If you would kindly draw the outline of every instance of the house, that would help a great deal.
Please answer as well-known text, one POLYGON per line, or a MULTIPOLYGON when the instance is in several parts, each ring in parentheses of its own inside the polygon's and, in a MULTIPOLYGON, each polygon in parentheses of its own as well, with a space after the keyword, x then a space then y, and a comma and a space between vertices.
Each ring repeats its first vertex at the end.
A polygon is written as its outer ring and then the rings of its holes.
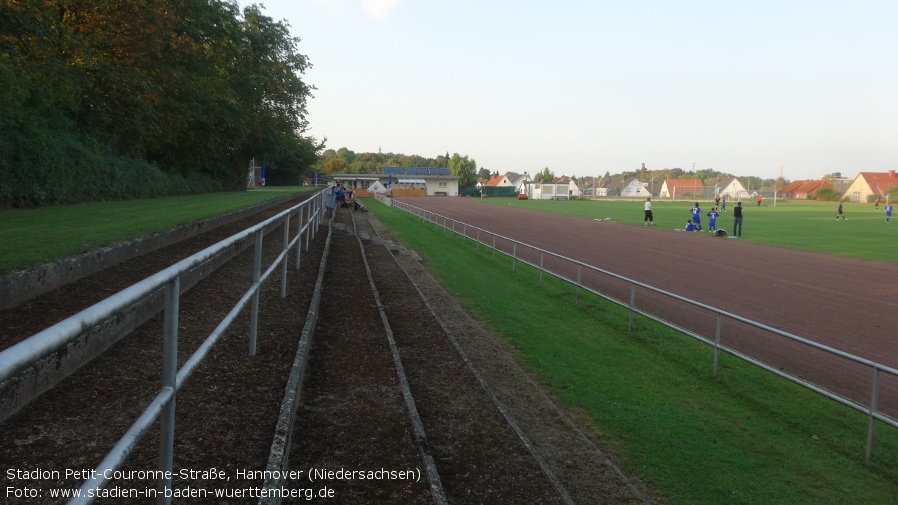
POLYGON ((715 187, 715 195, 726 196, 727 199, 739 201, 741 200, 750 198, 751 194, 738 180, 736 177, 728 177, 730 178, 721 179, 715 187))
POLYGON ((682 199, 689 199, 703 197, 705 190, 703 182, 699 179, 666 179, 662 186, 658 196, 661 198, 682 199))
POLYGON ((533 199, 540 200, 547 200, 568 199, 570 198, 568 185, 563 183, 547 182, 537 181, 529 184, 529 188, 528 196, 533 199))
POLYGON ((884 200, 889 198, 888 189, 894 186, 898 186, 898 179, 894 170, 890 170, 883 173, 873 172, 861 172, 843 194, 843 196, 849 198, 853 201, 858 202, 870 202, 877 198, 884 200))
POLYGON ((810 199, 815 198, 818 191, 822 189, 829 189, 835 191, 834 186, 825 180, 796 180, 785 186, 778 191, 778 197, 786 199, 810 199))
POLYGON ((559 184, 568 184, 568 194, 569 198, 579 198, 581 193, 579 188, 575 182, 571 178, 566 176, 555 178, 554 183, 559 184))
POLYGON ((484 186, 501 187, 507 187, 514 186, 508 178, 508 176, 496 174, 492 175, 490 179, 484 183, 484 186))
POLYGON ((633 177, 625 179, 620 189, 620 196, 632 198, 635 197, 646 198, 650 196, 650 193, 646 187, 647 183, 640 182, 637 178, 633 177))
POLYGON ((593 196, 609 196, 609 192, 615 187, 614 181, 614 177, 606 174, 600 178, 593 179, 592 188, 593 196))
POLYGON ((509 173, 505 175, 511 183, 515 188, 516 193, 521 194, 526 192, 526 182, 532 182, 527 173, 523 175, 514 173, 509 173))

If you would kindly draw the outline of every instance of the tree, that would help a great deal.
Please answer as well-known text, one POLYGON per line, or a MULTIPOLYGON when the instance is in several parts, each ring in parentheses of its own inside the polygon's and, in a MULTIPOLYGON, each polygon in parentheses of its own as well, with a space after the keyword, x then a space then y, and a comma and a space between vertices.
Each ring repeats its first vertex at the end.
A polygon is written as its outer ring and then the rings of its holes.
POLYGON ((474 186, 477 181, 477 174, 476 163, 473 159, 469 159, 467 155, 463 157, 456 153, 454 153, 449 160, 448 165, 451 174, 459 177, 459 187, 474 186))
POLYGON ((338 157, 332 157, 324 161, 323 168, 323 172, 327 174, 333 174, 346 173, 348 166, 344 158, 338 157))
POLYGON ((545 167, 542 171, 535 174, 533 178, 535 181, 546 182, 553 182, 555 178, 554 173, 550 171, 548 167, 545 167))

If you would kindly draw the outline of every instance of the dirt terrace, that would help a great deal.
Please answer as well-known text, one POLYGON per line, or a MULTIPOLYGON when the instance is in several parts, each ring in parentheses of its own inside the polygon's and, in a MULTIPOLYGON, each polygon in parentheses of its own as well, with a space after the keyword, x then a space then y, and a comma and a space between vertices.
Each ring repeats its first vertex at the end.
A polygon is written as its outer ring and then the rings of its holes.
MULTIPOLYGON (((601 440, 577 414, 562 411, 515 361, 513 351, 498 337, 472 320, 432 279, 417 256, 398 245, 375 220, 356 221, 365 235, 374 238, 363 247, 428 438, 422 446, 414 436, 368 279, 347 209, 340 209, 336 217, 351 233, 334 237, 326 272, 322 304, 290 455, 290 468, 306 471, 315 468, 362 470, 421 468, 421 452, 432 455, 449 503, 558 503, 566 492, 576 503, 645 503, 653 491, 624 477, 600 449, 601 440), (558 482, 554 487, 493 403, 501 403, 558 482), (464 363, 458 348, 468 357, 475 373, 464 363)), ((246 490, 260 486, 262 479, 241 479, 244 470, 263 470, 267 462, 274 425, 324 249, 326 233, 318 233, 298 272, 289 275, 287 299, 280 299, 277 282, 267 284, 262 293, 258 356, 246 356, 248 315, 240 318, 178 395, 175 469, 222 469, 231 480, 221 481, 204 472, 174 479, 175 489, 227 489, 243 497, 189 499, 190 503, 256 503, 246 490)), ((81 485, 79 480, 64 477, 64 470, 94 468, 159 388, 162 323, 160 316, 145 324, 67 380, 0 425, 0 469, 57 470, 63 475, 26 481, 2 475, 3 485, 41 489, 43 498, 28 503, 57 503, 48 490, 81 485)), ((0 315, 3 348, 246 226, 245 221, 101 272, 0 315)), ((248 251, 187 293, 181 300, 179 364, 184 362, 248 285, 252 252, 248 251)), ((333 489, 335 503, 425 503, 434 500, 429 487, 416 482, 336 480, 316 483, 333 489)), ((153 429, 129 457, 125 471, 156 469, 158 434, 153 429)), ((156 488, 153 479, 111 481, 109 488, 156 488)), ((270 262, 280 241, 269 239, 263 261, 270 262)), ((128 502, 149 503, 152 499, 133 499, 128 502)), ((21 502, 8 496, 3 503, 21 502)))

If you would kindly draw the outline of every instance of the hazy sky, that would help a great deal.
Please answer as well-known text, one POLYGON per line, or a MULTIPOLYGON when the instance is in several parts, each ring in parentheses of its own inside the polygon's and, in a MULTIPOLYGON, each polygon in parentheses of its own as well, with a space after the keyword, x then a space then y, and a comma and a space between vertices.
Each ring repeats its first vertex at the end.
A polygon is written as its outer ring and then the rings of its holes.
POLYGON ((535 172, 547 167, 557 175, 598 175, 640 168, 710 168, 735 174, 775 178, 782 167, 786 179, 813 179, 837 171, 852 179, 859 172, 898 169, 898 4, 895 0, 809 1, 785 0, 721 1, 455 0, 263 0, 267 16, 290 23, 292 34, 302 39, 298 49, 314 64, 304 80, 318 88, 309 105, 310 135, 327 138, 327 148, 346 147, 356 152, 391 152, 434 157, 447 152, 468 155, 490 171, 535 172))

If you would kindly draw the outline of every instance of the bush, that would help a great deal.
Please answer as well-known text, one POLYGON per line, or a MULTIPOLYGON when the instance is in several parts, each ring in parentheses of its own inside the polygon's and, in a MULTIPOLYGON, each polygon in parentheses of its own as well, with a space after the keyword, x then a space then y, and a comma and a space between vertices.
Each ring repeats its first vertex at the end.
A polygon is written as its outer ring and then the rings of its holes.
POLYGON ((816 199, 820 201, 840 201, 842 195, 832 189, 824 188, 817 191, 816 195, 816 199))
POLYGON ((167 174, 155 166, 144 161, 103 153, 96 147, 67 131, 45 129, 33 131, 7 129, 0 132, 0 189, 0 207, 31 207, 45 205, 77 203, 91 201, 134 199, 208 192, 222 190, 221 184, 210 177, 197 174, 186 178, 180 175, 167 174))

